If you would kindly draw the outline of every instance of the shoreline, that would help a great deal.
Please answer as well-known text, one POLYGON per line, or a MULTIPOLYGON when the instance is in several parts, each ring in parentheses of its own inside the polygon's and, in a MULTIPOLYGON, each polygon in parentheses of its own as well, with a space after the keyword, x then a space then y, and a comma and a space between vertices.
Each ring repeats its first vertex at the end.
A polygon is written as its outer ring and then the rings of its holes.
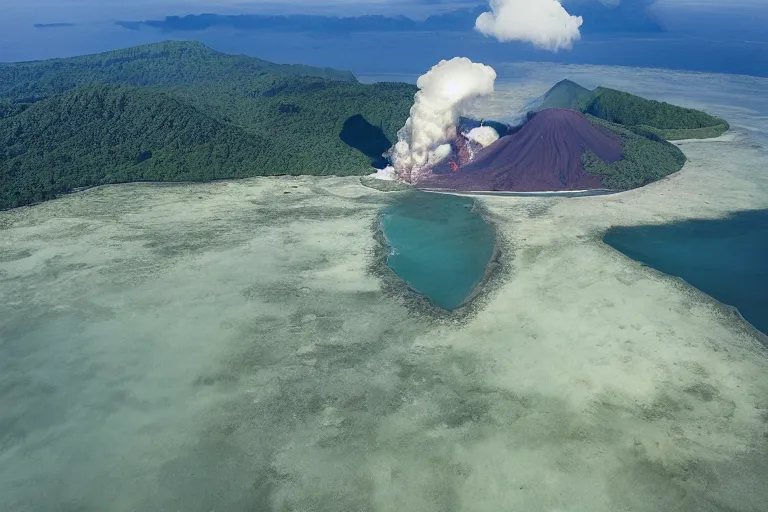
POLYGON ((725 311, 738 317, 759 340, 768 348, 768 333, 758 328, 745 318, 737 306, 732 305, 722 301, 707 291, 695 285, 679 275, 662 271, 654 266, 634 258, 607 242, 606 237, 613 231, 617 229, 626 229, 643 228, 657 226, 666 226, 689 222, 719 222, 727 219, 732 216, 741 214, 747 212, 759 212, 768 211, 768 209, 759 209, 755 210, 747 210, 730 213, 720 219, 708 219, 674 220, 652 225, 646 224, 641 225, 617 226, 612 226, 603 232, 597 237, 602 244, 617 253, 620 254, 634 263, 650 269, 659 274, 680 282, 688 288, 695 290, 699 293, 707 297, 722 307, 725 311))
POLYGON ((483 274, 466 297, 456 308, 449 310, 440 307, 435 304, 424 294, 416 290, 390 267, 387 260, 391 247, 383 229, 381 220, 385 207, 376 215, 372 228, 374 238, 376 245, 372 261, 369 267, 369 272, 380 279, 386 290, 402 297, 406 300, 420 305, 419 309, 423 312, 428 311, 439 317, 462 321, 469 319, 482 308, 485 299, 504 282, 505 270, 509 270, 509 263, 504 258, 505 252, 502 248, 506 243, 497 224, 489 218, 489 214, 481 202, 474 200, 472 208, 493 231, 494 246, 490 257, 485 266, 483 274))
POLYGON ((698 143, 707 142, 732 142, 737 139, 738 135, 731 127, 729 130, 722 134, 716 137, 700 138, 678 139, 671 140, 665 139, 669 143, 677 145, 682 144, 698 143))
POLYGON ((745 330, 758 341, 768 350, 768 333, 764 333, 747 320, 736 307, 721 301, 705 291, 695 286, 680 276, 666 273, 629 256, 604 241, 604 236, 611 228, 610 228, 603 233, 595 237, 595 242, 601 245, 614 253, 619 255, 633 264, 652 271, 655 275, 663 279, 678 285, 682 285, 688 292, 693 293, 711 303, 718 309, 726 315, 735 316, 737 321, 741 323, 745 330))
POLYGON ((617 194, 624 191, 620 191, 607 189, 599 189, 568 191, 544 191, 526 192, 504 191, 467 191, 444 189, 417 188, 422 192, 447 194, 465 196, 486 196, 509 197, 581 197, 604 196, 617 194))

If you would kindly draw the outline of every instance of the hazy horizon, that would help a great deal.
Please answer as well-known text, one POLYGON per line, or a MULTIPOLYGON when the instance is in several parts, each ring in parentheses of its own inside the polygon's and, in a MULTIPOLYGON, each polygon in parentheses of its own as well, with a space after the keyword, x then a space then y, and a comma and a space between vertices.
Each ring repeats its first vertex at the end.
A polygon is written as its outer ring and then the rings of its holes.
POLYGON ((565 5, 585 10, 582 38, 569 50, 551 52, 535 48, 526 43, 502 43, 485 37, 471 29, 472 18, 447 26, 449 30, 369 31, 361 33, 345 33, 322 27, 277 31, 238 28, 222 25, 200 30, 136 25, 135 31, 115 24, 119 22, 141 23, 146 20, 162 21, 166 16, 212 13, 233 15, 248 14, 309 14, 321 16, 380 14, 392 17, 407 16, 417 20, 456 9, 478 8, 488 3, 482 1, 448 2, 421 1, 417 2, 225 2, 214 3, 167 0, 159 2, 101 2, 81 0, 62 5, 56 2, 35 1, 7 7, 0 22, 0 62, 27 61, 94 53, 169 39, 198 40, 227 53, 243 53, 278 62, 331 66, 360 73, 413 72, 427 69, 439 59, 462 55, 491 64, 515 61, 540 61, 581 64, 620 65, 768 76, 768 61, 764 57, 768 52, 768 8, 759 2, 746 0, 725 5, 705 0, 622 0, 619 11, 604 6, 597 0, 573 0, 565 5), (646 18, 646 25, 636 25, 637 12, 646 18), (624 23, 632 33, 621 32, 624 23), (421 49, 418 53, 410 51, 415 45, 421 49))

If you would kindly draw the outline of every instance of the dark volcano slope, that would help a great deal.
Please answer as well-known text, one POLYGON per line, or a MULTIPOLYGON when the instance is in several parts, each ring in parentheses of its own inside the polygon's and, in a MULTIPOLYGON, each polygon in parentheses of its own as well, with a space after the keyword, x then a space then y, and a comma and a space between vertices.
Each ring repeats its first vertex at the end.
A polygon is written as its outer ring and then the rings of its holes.
POLYGON ((582 162, 582 155, 589 151, 608 165, 622 159, 622 146, 619 137, 593 124, 578 111, 562 109, 548 109, 537 114, 516 133, 502 138, 492 145, 480 151, 476 158, 455 172, 441 172, 437 169, 419 182, 419 186, 457 190, 528 191, 586 190, 603 188, 600 176, 586 172, 582 162))
POLYGON ((561 108, 574 109, 609 122, 622 125, 643 136, 651 134, 670 140, 677 140, 691 138, 707 138, 720 136, 730 128, 727 121, 698 110, 676 106, 663 102, 647 99, 628 93, 603 87, 598 87, 591 91, 567 79, 559 82, 542 96, 528 104, 525 110, 537 112, 552 108, 561 108))

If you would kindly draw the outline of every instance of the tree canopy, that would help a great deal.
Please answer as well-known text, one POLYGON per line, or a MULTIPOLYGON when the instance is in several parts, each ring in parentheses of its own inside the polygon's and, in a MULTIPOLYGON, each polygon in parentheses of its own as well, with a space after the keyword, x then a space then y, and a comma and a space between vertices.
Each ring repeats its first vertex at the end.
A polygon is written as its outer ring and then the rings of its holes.
POLYGON ((277 169, 269 141, 204 115, 194 108, 165 93, 126 86, 92 85, 78 88, 36 103, 0 124, 0 206, 11 207, 52 198, 61 193, 77 188, 110 183, 145 180, 162 181, 198 180, 251 176, 255 168, 265 175, 277 169))
POLYGON ((375 151, 388 148, 406 119, 416 90, 413 85, 393 83, 362 85, 349 73, 302 66, 277 65, 248 57, 219 54, 198 43, 169 42, 88 56, 30 63, 0 65, 0 208, 9 208, 48 199, 77 188, 137 180, 168 181, 206 180, 280 174, 359 175, 369 173, 372 161, 381 161, 375 151), (351 143, 350 126, 365 126, 378 137, 376 148, 351 143))
POLYGON ((681 107, 662 102, 646 99, 625 92, 599 87, 592 92, 591 97, 582 108, 582 112, 610 122, 636 128, 644 133, 652 133, 669 140, 688 138, 705 138, 719 135, 730 129, 727 122, 699 110, 681 107))
MULTIPOLYGON (((275 64, 251 57, 221 54, 195 42, 166 42, 81 57, 0 65, 0 210, 44 200, 81 187, 140 180, 171 181, 207 180, 281 174, 358 175, 369 174, 371 165, 384 165, 381 153, 391 146, 408 116, 417 87, 401 83, 362 84, 349 72, 314 67, 275 64)), ((601 87, 592 92, 565 80, 554 87, 549 99, 566 103, 573 109, 575 101, 597 123, 603 123, 623 139, 625 159, 609 166, 585 154, 585 168, 597 174, 608 188, 632 188, 679 169, 684 159, 680 150, 661 139, 716 135, 729 128, 726 122, 696 110, 677 107, 601 87)), ((489 123, 503 135, 510 127, 489 123)))
POLYGON ((204 82, 214 82, 244 79, 265 74, 288 76, 309 76, 353 82, 358 82, 351 72, 300 65, 281 65, 242 55, 230 55, 217 52, 198 42, 168 41, 159 43, 70 58, 6 64, 0 64, 0 98, 7 98, 19 102, 32 102, 83 85, 102 83, 118 85, 153 86, 185 85, 204 82))
POLYGON ((544 96, 540 98, 540 103, 534 111, 539 111, 550 108, 580 109, 592 96, 592 91, 591 91, 572 81, 566 79, 559 82, 548 91, 544 96))
POLYGON ((614 134, 621 140, 623 154, 622 159, 612 163, 603 162, 594 152, 587 151, 582 154, 582 163, 586 172, 599 175, 603 186, 608 189, 615 190, 625 190, 646 185, 678 171, 682 168, 686 161, 686 157, 678 147, 657 135, 651 134, 640 135, 629 129, 618 124, 608 122, 587 114, 588 119, 595 125, 614 134))
POLYGON ((642 135, 650 134, 669 140, 677 140, 689 138, 707 138, 720 136, 730 128, 726 121, 699 110, 681 107, 664 102, 650 100, 628 93, 604 87, 599 87, 591 91, 567 79, 558 83, 535 102, 534 112, 549 108, 558 108, 577 109, 584 113, 609 122, 625 126, 642 135))

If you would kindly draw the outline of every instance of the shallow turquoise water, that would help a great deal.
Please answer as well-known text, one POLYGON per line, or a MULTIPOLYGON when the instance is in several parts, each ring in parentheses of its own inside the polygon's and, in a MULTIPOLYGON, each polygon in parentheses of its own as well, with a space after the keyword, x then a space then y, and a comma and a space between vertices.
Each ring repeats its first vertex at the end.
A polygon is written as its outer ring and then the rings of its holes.
POLYGON ((494 251, 495 241, 494 231, 473 208, 474 203, 472 199, 450 195, 420 192, 410 192, 400 196, 382 212, 381 221, 382 230, 389 246, 387 265, 413 289, 426 297, 435 305, 446 310, 453 310, 462 304, 481 281, 494 251))
POLYGON ((768 334, 768 209, 740 213, 718 220, 699 220, 656 226, 633 227, 610 230, 604 238, 605 242, 630 257, 662 272, 679 277, 723 303, 736 307, 745 319, 758 329, 768 334))

